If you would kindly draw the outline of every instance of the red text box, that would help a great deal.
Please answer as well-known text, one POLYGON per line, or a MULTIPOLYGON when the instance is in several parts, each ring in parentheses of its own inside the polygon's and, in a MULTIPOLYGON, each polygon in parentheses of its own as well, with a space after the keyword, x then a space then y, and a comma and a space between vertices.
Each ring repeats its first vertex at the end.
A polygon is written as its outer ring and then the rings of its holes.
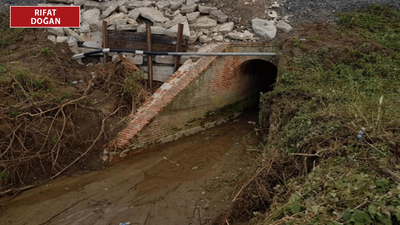
POLYGON ((74 27, 76 28, 80 26, 80 6, 59 6, 55 7, 43 6, 10 6, 10 28, 19 28, 23 27, 30 28, 60 27, 74 27))

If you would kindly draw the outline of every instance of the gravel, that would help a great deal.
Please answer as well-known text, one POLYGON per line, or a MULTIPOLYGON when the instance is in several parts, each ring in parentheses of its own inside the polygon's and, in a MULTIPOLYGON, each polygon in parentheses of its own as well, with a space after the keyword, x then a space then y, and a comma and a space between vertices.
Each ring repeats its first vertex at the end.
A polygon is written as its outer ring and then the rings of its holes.
POLYGON ((40 3, 44 3, 47 1, 45 0, 0 0, 0 6, 6 7, 13 6, 34 6, 40 3))
POLYGON ((289 20, 292 25, 297 25, 301 23, 328 21, 336 21, 335 13, 342 12, 351 11, 355 9, 361 9, 373 3, 385 5, 396 8, 398 10, 400 10, 400 0, 287 0, 284 4, 281 9, 283 15, 292 15, 289 20))

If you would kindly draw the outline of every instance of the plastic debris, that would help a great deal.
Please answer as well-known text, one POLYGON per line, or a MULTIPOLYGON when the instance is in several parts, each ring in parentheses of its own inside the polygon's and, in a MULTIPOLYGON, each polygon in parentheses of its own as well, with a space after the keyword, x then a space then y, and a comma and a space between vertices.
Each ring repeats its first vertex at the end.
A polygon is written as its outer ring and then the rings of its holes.
POLYGON ((239 145, 239 142, 235 142, 234 145, 237 146, 239 145))
POLYGON ((361 140, 363 137, 365 133, 366 128, 364 127, 363 126, 357 135, 357 140, 361 140))

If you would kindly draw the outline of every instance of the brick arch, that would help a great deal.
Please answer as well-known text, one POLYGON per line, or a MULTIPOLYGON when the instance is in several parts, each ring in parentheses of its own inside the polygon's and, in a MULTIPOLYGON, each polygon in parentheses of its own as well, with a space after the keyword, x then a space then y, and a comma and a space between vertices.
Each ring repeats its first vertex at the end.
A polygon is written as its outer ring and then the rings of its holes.
POLYGON ((236 76, 249 76, 255 80, 250 84, 252 88, 264 93, 272 90, 277 79, 278 69, 276 65, 266 60, 260 59, 252 59, 243 62, 236 71, 236 76))

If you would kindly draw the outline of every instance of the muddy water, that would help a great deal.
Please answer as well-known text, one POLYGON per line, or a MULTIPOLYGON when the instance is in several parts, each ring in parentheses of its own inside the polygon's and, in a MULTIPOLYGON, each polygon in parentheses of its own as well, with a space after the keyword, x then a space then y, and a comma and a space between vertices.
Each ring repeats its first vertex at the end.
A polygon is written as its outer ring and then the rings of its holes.
MULTIPOLYGON (((29 190, 10 200, 0 211, 0 225, 7 224, 111 224, 118 224, 124 222, 131 222, 131 224, 206 224, 226 209, 234 194, 233 190, 241 176, 245 174, 255 155, 246 151, 248 140, 242 137, 253 131, 254 126, 247 121, 256 121, 257 117, 256 113, 245 113, 236 120, 198 134, 180 139, 174 142, 150 148, 143 154, 134 156, 108 167, 104 170, 73 177, 64 177, 50 182, 42 186, 29 190)), ((253 144, 258 141, 253 139, 253 144)))

